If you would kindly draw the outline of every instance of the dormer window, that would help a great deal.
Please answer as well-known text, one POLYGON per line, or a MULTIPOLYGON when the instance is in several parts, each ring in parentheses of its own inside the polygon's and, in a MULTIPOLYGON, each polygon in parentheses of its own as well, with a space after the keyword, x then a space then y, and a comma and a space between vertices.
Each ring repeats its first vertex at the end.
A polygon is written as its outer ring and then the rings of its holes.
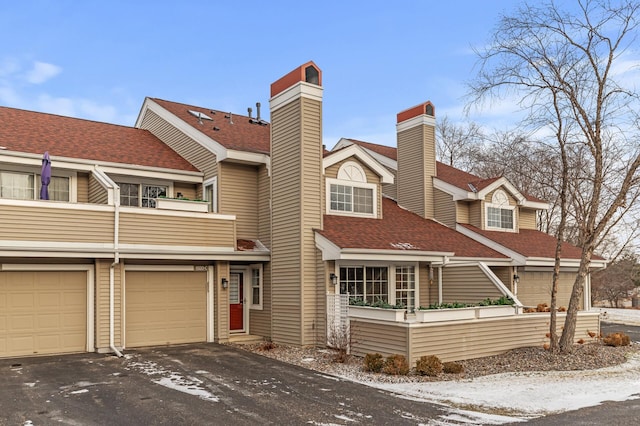
POLYGON ((376 202, 377 196, 375 184, 367 183, 366 174, 360 165, 352 161, 347 161, 340 168, 337 175, 337 179, 327 178, 327 194, 328 212, 335 214, 366 216, 376 217, 376 202))
POLYGON ((515 210, 514 206, 509 205, 509 199, 506 193, 502 190, 498 190, 493 193, 491 204, 487 204, 486 213, 486 228, 492 230, 511 231, 515 231, 514 222, 515 224, 514 215, 515 210))

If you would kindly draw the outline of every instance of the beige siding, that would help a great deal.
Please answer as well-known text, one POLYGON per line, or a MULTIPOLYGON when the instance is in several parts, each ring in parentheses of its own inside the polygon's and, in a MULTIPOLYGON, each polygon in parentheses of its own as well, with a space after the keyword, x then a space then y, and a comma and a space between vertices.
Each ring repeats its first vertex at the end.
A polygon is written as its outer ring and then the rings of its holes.
POLYGON ((257 238, 258 234, 258 169, 254 166, 244 165, 224 162, 219 165, 218 189, 219 212, 225 214, 235 214, 237 218, 237 234, 239 238, 257 238))
MULTIPOLYGON (((549 341, 546 335, 549 329, 549 314, 525 314, 508 317, 463 321, 456 321, 424 324, 388 323, 360 320, 351 320, 352 334, 352 354, 363 357, 366 353, 378 352, 385 356, 393 354, 402 354, 408 357, 411 365, 415 365, 417 358, 426 355, 436 355, 443 361, 456 361, 500 354, 519 347, 541 346, 549 341)), ((599 334, 599 314, 580 312, 576 326, 575 341, 582 339, 589 341, 589 331, 599 334)), ((558 331, 560 332, 566 314, 558 313, 558 331)))
POLYGON ((393 174, 394 178, 394 183, 390 184, 383 184, 382 187, 382 193, 389 198, 394 199, 392 200, 397 200, 397 171, 389 168, 387 168, 388 171, 393 174))
POLYGON ((236 241, 234 230, 234 221, 211 218, 205 213, 198 215, 200 217, 172 215, 162 215, 148 214, 121 210, 120 219, 120 243, 127 244, 150 244, 167 245, 235 247, 236 241))
POLYGON ((452 228, 455 228, 456 220, 456 203, 452 200, 452 196, 438 189, 434 189, 435 204, 434 209, 435 219, 452 228))
POLYGON ((182 193, 182 197, 192 200, 201 198, 201 191, 198 190, 198 185, 188 183, 174 182, 173 187, 174 197, 178 197, 178 193, 182 193))
MULTIPOLYGON (((437 284, 434 280, 433 284, 430 278, 430 267, 428 264, 420 263, 419 266, 419 281, 418 285, 419 303, 420 306, 427 306, 432 303, 434 303, 432 298, 430 295, 430 291, 432 286, 437 284)), ((436 296, 435 302, 437 302, 437 298, 436 296)))
POLYGON ((221 280, 223 277, 229 279, 230 273, 229 262, 218 261, 214 266, 214 298, 215 302, 214 313, 214 340, 217 342, 226 342, 229 338, 229 306, 228 289, 223 289, 221 285, 221 280))
POLYGON ((350 320, 351 336, 351 354, 358 356, 363 356, 369 353, 379 353, 386 357, 390 355, 397 354, 408 356, 409 332, 409 328, 404 326, 397 327, 391 326, 387 323, 359 320, 350 320))
POLYGON ((322 186, 321 175, 322 149, 321 132, 321 102, 300 97, 272 111, 272 215, 272 264, 273 340, 278 342, 302 345, 314 345, 315 327, 320 312, 316 298, 316 252, 313 229, 322 226, 321 194, 322 186))
POLYGON ((487 298, 495 299, 501 297, 502 293, 496 287, 482 271, 478 266, 466 266, 464 267, 445 267, 443 270, 443 303, 451 303, 455 302, 466 303, 474 303, 479 302, 487 298))
POLYGON ((476 202, 469 203, 469 219, 468 223, 476 227, 481 229, 485 229, 484 222, 483 202, 479 201, 474 201, 476 202))
POLYGON ((258 238, 267 248, 271 248, 271 213, 270 204, 271 198, 270 177, 266 166, 260 166, 258 173, 258 192, 257 196, 258 212, 258 238))
POLYGON ((262 336, 269 339, 271 335, 271 264, 266 262, 263 266, 263 299, 262 310, 258 310, 254 309, 250 310, 250 324, 249 326, 250 334, 255 335, 262 336))
POLYGON ((420 125, 398 133, 397 137, 398 149, 398 204, 424 217, 434 217, 433 203, 434 204, 433 184, 432 180, 435 175, 435 130, 433 126, 420 125))
POLYGON ((184 158, 204 173, 204 180, 217 175, 217 164, 215 155, 198 143, 168 123, 152 111, 147 110, 140 126, 140 128, 148 130, 178 153, 184 158))
POLYGON ((93 175, 90 175, 88 181, 88 202, 94 204, 108 204, 108 191, 97 181, 93 175))
POLYGON ((513 271, 511 267, 489 267, 492 271, 502 282, 510 291, 514 291, 512 280, 513 271))
MULTIPOLYGON (((95 346, 99 352, 107 352, 111 351, 109 344, 109 316, 110 266, 113 260, 96 260, 95 265, 95 336, 95 346)), ((122 348, 122 332, 123 328, 122 323, 123 319, 122 310, 123 305, 122 300, 122 270, 123 264, 121 263, 114 266, 114 343, 117 348, 122 348)))
POLYGON ((470 222, 469 203, 462 201, 456 201, 456 221, 459 223, 469 224, 470 222))
MULTIPOLYGON (((546 303, 550 306, 550 299, 552 284, 552 270, 547 271, 535 272, 530 272, 519 271, 518 275, 520 278, 518 285, 518 290, 516 295, 523 305, 534 307, 541 303, 546 303)), ((561 272, 557 297, 557 306, 562 307, 568 307, 570 297, 574 281, 576 276, 576 272, 561 272)), ((580 305, 582 308, 582 300, 580 305)))
POLYGON ((520 229, 537 229, 536 222, 536 210, 529 209, 525 209, 521 208, 519 211, 519 220, 518 224, 520 229))
POLYGON ((13 206, 2 205, 0 209, 0 235, 3 240, 34 241, 53 241, 99 243, 108 243, 113 241, 114 212, 43 207, 13 206))
POLYGON ((77 173, 77 203, 89 203, 89 174, 85 173, 77 173))

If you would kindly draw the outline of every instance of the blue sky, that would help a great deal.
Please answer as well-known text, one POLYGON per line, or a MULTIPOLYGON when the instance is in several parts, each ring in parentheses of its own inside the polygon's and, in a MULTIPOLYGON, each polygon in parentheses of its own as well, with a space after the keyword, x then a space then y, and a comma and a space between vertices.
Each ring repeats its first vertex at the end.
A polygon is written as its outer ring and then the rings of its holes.
MULTIPOLYGON (((515 1, 453 1, 449 2, 413 1, 204 1, 188 2, 152 1, 28 1, 2 2, 0 11, 0 105, 59 114, 133 126, 145 95, 243 114, 258 101, 268 119, 269 85, 292 69, 312 59, 323 70, 325 143, 331 148, 341 136, 395 146, 395 113, 430 99, 436 105, 436 115, 459 119, 464 102, 465 82, 473 77, 477 59, 471 48, 484 45, 501 12, 511 11, 515 1)), ((509 107, 485 111, 473 118, 499 128, 509 116, 509 107)))

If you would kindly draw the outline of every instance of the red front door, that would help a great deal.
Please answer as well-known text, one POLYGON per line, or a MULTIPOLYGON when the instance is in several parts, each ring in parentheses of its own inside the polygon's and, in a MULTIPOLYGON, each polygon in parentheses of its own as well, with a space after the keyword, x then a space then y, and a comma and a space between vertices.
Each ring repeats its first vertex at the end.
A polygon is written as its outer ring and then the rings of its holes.
POLYGON ((244 331, 244 304, 243 277, 243 273, 230 273, 229 294, 229 300, 230 306, 229 310, 230 320, 230 331, 244 331))

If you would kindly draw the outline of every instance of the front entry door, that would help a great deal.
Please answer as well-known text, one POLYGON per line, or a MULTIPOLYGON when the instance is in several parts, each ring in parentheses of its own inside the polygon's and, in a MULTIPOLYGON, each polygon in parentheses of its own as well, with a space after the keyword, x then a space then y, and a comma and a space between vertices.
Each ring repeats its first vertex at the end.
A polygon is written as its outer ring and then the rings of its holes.
POLYGON ((244 302, 243 273, 239 272, 230 273, 229 294, 229 300, 230 306, 229 310, 230 320, 230 331, 244 331, 244 302))

